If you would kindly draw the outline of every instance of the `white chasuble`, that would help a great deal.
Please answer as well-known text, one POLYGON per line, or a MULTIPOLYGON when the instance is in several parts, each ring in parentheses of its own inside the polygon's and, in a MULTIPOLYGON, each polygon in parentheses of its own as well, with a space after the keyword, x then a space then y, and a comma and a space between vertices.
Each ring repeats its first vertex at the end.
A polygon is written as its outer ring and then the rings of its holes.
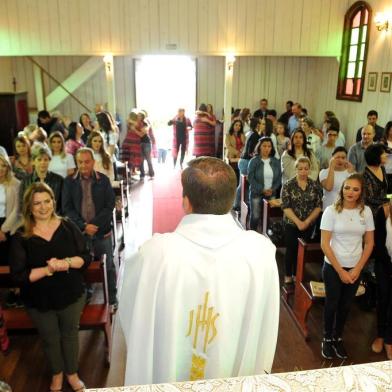
POLYGON ((279 280, 275 257, 275 246, 265 237, 253 231, 245 231, 237 225, 231 215, 213 215, 191 214, 184 217, 174 233, 156 234, 140 248, 139 252, 123 263, 119 293, 119 315, 127 346, 127 356, 125 385, 158 383, 215 378, 221 378, 259 374, 271 371, 276 346, 279 318, 279 280))

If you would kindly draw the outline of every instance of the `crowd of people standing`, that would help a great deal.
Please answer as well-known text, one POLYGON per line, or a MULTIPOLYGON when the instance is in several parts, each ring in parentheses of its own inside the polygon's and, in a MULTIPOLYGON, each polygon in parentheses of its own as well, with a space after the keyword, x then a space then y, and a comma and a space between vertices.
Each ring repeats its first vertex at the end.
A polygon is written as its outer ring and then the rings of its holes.
MULTIPOLYGON (((263 200, 280 199, 284 217, 284 235, 286 248, 284 284, 291 285, 295 282, 297 238, 319 238, 325 257, 322 273, 326 294, 322 355, 326 358, 348 358, 343 341, 344 325, 360 281, 361 273, 370 259, 374 259, 374 267, 378 288, 377 315, 378 323, 377 336, 372 345, 374 352, 385 350, 388 358, 392 360, 392 222, 392 206, 386 197, 392 188, 392 121, 384 129, 377 124, 378 113, 372 109, 368 114, 368 121, 356 133, 358 141, 346 151, 346 139, 336 114, 326 111, 319 130, 301 104, 287 101, 285 111, 278 119, 276 110, 268 108, 268 99, 263 99, 254 114, 247 108, 233 111, 232 123, 225 136, 217 143, 216 133, 217 121, 212 105, 200 104, 192 122, 181 107, 168 123, 172 128, 172 149, 173 165, 183 167, 190 143, 190 131, 193 130, 193 156, 216 156, 219 143, 225 146, 225 159, 249 180, 250 229, 258 230, 263 200)), ((77 375, 77 329, 81 310, 86 300, 82 272, 90 264, 90 255, 107 255, 109 301, 115 312, 117 305, 116 279, 111 228, 112 213, 115 205, 116 167, 127 161, 134 175, 138 171, 141 180, 147 174, 152 179, 155 175, 153 157, 157 157, 157 147, 151 123, 145 110, 132 110, 127 120, 125 137, 120 144, 120 129, 112 114, 98 107, 93 122, 89 114, 83 113, 79 120, 66 124, 45 111, 39 112, 37 125, 28 127, 15 138, 12 157, 0 148, 0 264, 11 263, 11 272, 21 288, 19 297, 39 330, 52 371, 51 390, 60 390, 65 376, 73 389, 83 391, 84 385, 77 375), (59 343, 64 336, 68 338, 66 351, 59 343), (61 296, 55 295, 59 286, 64 287, 61 296)), ((233 208, 239 210, 241 188, 239 182, 233 208)))

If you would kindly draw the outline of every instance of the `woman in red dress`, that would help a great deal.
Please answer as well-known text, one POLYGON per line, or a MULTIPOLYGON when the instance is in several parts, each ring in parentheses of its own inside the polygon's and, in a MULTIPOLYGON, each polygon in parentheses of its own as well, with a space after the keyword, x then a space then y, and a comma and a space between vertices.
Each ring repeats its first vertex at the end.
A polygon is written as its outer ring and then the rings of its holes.
POLYGON ((198 111, 196 113, 196 117, 193 124, 194 130, 194 142, 193 153, 196 157, 203 156, 215 156, 215 129, 216 121, 215 117, 207 112, 207 107, 205 104, 201 104, 198 111))

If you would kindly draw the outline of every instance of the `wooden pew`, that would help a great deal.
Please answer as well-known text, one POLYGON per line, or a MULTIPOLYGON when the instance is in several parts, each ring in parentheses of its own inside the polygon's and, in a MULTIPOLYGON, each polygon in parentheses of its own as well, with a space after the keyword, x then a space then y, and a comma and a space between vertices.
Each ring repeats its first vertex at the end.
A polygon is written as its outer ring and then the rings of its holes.
POLYGON ((241 211, 240 221, 241 225, 246 229, 248 229, 248 222, 249 222, 248 218, 249 206, 248 208, 249 198, 249 184, 247 180, 247 176, 245 176, 241 174, 240 177, 241 190, 240 213, 241 211))
POLYGON ((123 188, 124 198, 125 204, 124 202, 125 217, 128 217, 129 213, 128 203, 129 199, 130 191, 131 177, 128 162, 123 162, 122 165, 117 167, 117 171, 119 175, 121 178, 119 179, 123 181, 123 188))
MULTIPOLYGON (((278 220, 283 220, 283 212, 280 206, 279 199, 276 199, 271 202, 263 198, 263 203, 262 226, 262 233, 269 238, 268 231, 271 226, 272 222, 278 220)), ((284 245, 283 240, 281 243, 275 244, 278 247, 283 247, 284 245)))
MULTIPOLYGON (((101 283, 103 291, 103 302, 99 303, 90 303, 86 304, 83 310, 80 321, 80 330, 95 329, 99 329, 104 332, 105 340, 105 360, 107 365, 110 366, 110 361, 112 342, 112 324, 110 308, 108 297, 108 292, 106 266, 106 256, 102 256, 101 260, 93 261, 85 272, 85 281, 88 283, 101 283)), ((33 323, 24 308, 3 308, 3 313, 7 330, 24 330, 35 329, 33 323)), ((0 266, 0 287, 16 287, 11 277, 9 266, 0 266)))
POLYGON ((317 270, 318 276, 313 278, 312 280, 321 280, 320 274, 324 256, 319 243, 306 243, 302 238, 298 238, 297 271, 292 307, 288 298, 283 297, 283 301, 305 340, 309 340, 309 334, 307 326, 307 320, 310 309, 317 298, 312 295, 310 284, 310 280, 306 270, 307 265, 318 263, 317 270))
MULTIPOLYGON (((125 232, 125 226, 126 210, 125 206, 127 205, 128 201, 126 196, 125 189, 124 181, 118 181, 118 186, 113 187, 115 193, 116 199, 116 204, 114 217, 113 221, 113 225, 116 226, 116 222, 121 223, 122 232, 120 250, 124 249, 125 244, 124 240, 125 232), (119 200, 121 202, 121 206, 119 208, 118 204, 119 200)), ((114 241, 114 249, 118 239, 116 235, 116 241, 114 241)), ((114 235, 118 231, 114 229, 112 230, 115 231, 114 235)))

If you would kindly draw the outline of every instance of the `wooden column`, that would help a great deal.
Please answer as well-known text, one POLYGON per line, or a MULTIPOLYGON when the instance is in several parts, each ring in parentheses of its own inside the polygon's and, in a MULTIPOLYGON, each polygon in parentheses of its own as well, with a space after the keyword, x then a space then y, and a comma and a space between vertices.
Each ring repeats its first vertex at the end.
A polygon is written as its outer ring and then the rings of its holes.
POLYGON ((33 62, 33 69, 34 81, 36 100, 36 106, 38 111, 45 110, 46 110, 45 92, 44 90, 43 73, 41 69, 35 64, 33 62))
POLYGON ((235 59, 234 55, 225 55, 225 73, 224 96, 224 117, 223 140, 223 158, 225 155, 225 140, 226 134, 230 127, 231 123, 232 94, 233 72, 235 59))
POLYGON ((114 65, 113 56, 111 55, 106 55, 103 59, 105 66, 106 83, 107 91, 107 96, 108 102, 107 100, 108 111, 113 114, 114 117, 116 110, 115 86, 114 79, 114 65))

